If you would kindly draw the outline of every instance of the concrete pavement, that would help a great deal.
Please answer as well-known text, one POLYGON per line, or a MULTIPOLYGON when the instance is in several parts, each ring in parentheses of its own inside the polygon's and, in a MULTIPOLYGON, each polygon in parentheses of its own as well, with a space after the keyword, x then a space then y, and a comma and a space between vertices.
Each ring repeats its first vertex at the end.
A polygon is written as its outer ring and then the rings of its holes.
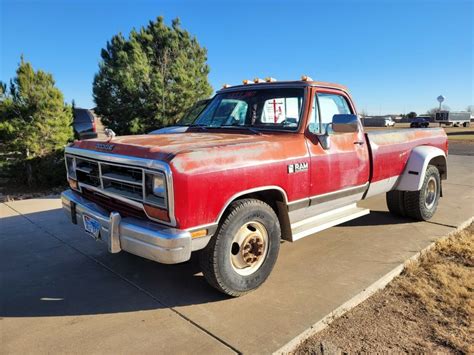
POLYGON ((474 157, 449 156, 449 181, 443 185, 443 197, 436 215, 431 222, 417 222, 391 216, 387 211, 383 195, 361 203, 373 211, 369 215, 292 243, 283 243, 274 272, 262 288, 241 298, 228 299, 207 286, 199 270, 196 259, 179 265, 161 265, 126 253, 108 254, 105 246, 94 241, 69 222, 61 209, 59 199, 35 199, 0 204, 0 235, 1 303, 0 316, 1 344, 6 353, 31 352, 103 352, 222 353, 230 352, 269 353, 278 349, 300 333, 411 256, 451 230, 474 214, 474 157))

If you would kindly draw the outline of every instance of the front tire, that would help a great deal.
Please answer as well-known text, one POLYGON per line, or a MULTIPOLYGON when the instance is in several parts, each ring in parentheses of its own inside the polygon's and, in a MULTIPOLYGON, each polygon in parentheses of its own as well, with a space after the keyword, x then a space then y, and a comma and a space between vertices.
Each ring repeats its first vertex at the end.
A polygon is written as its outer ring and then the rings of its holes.
POLYGON ((279 221, 273 209, 267 204, 262 201, 254 199, 236 200, 230 207, 216 233, 211 239, 206 247, 201 251, 199 259, 203 274, 209 284, 221 292, 234 297, 243 295, 259 287, 267 279, 273 268, 279 252, 281 233, 279 221))
POLYGON ((420 191, 406 191, 404 197, 404 203, 406 212, 409 217, 422 221, 426 221, 432 218, 432 217, 436 211, 438 205, 441 189, 441 183, 439 171, 434 165, 429 165, 426 171, 425 177, 420 191))

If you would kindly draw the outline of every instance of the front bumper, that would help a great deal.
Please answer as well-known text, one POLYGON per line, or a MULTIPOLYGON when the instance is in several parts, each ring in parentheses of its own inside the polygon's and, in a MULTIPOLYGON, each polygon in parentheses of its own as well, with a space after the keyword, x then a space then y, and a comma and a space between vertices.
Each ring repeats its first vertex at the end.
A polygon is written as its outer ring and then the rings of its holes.
MULTIPOLYGON (((110 213, 91 201, 85 199, 71 190, 66 190, 61 195, 62 204, 65 211, 74 224, 78 224, 84 228, 83 216, 86 215, 95 219, 100 223, 100 235, 99 240, 103 241, 107 243, 109 252, 116 253, 122 250, 155 261, 166 264, 173 264, 183 262, 189 260, 193 249, 196 250, 202 247, 204 240, 192 240, 190 232, 170 227, 159 225, 159 224, 130 217, 121 217, 119 213, 115 212, 110 213)), ((206 239, 211 237, 203 237, 206 239)))

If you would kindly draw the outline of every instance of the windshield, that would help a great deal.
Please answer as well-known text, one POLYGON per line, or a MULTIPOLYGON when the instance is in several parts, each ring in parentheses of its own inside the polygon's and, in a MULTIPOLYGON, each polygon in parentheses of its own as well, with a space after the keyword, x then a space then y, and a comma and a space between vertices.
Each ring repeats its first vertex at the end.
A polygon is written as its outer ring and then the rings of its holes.
POLYGON ((266 89, 246 90, 217 94, 195 121, 193 125, 205 127, 250 127, 260 129, 297 130, 299 123, 303 106, 304 88, 275 88, 273 89, 266 89))
POLYGON ((207 100, 203 100, 199 101, 188 110, 181 119, 178 120, 176 124, 178 126, 188 126, 192 124, 198 116, 204 109, 206 106, 211 100, 209 99, 207 100))

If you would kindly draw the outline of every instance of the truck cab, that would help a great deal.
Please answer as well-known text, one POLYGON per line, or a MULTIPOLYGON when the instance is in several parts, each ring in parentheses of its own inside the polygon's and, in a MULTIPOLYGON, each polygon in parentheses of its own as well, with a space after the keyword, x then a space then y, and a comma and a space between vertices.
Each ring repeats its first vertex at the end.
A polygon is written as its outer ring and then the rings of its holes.
POLYGON ((435 213, 441 193, 441 181, 447 178, 447 139, 443 129, 394 130, 365 133, 347 88, 340 85, 315 81, 305 76, 298 81, 259 80, 221 89, 185 133, 116 137, 110 140, 91 140, 76 142, 66 149, 66 162, 70 189, 62 194, 63 206, 72 222, 80 225, 90 235, 105 242, 112 253, 126 251, 158 262, 171 264, 188 261, 193 251, 199 253, 200 264, 206 280, 218 290, 232 296, 239 296, 258 288, 268 277, 277 259, 281 239, 292 242, 330 227, 367 214, 368 210, 357 206, 357 202, 374 195, 385 193, 391 213, 426 221, 435 213))

